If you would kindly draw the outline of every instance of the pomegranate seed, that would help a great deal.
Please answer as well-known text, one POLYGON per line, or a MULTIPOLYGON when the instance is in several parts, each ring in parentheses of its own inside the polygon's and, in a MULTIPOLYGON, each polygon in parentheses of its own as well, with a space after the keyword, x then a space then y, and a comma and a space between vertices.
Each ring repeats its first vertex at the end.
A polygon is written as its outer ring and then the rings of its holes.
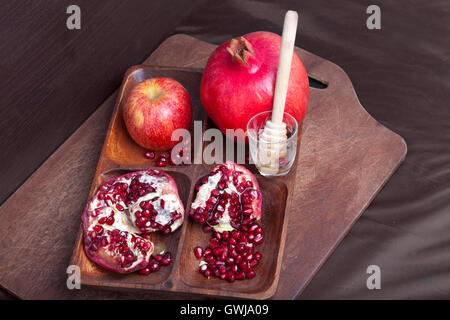
POLYGON ((157 158, 155 165, 158 167, 166 167, 168 163, 168 162, 167 158, 163 157, 162 158, 162 154, 161 156, 157 158))
POLYGON ((219 273, 222 274, 226 273, 226 267, 223 265, 222 264, 219 268, 219 273))
POLYGON ((251 270, 249 265, 248 262, 244 261, 246 262, 243 262, 239 263, 239 268, 243 271, 247 273, 248 272, 251 270))
POLYGON ((212 251, 214 256, 218 257, 218 256, 222 255, 223 251, 223 248, 221 247, 216 247, 218 248, 214 248, 212 251))
POLYGON ((155 155, 155 153, 151 151, 149 151, 145 153, 145 157, 148 159, 154 159, 155 155))
POLYGON ((203 229, 203 232, 207 233, 211 231, 213 229, 208 225, 204 225, 202 229, 203 229))
POLYGON ((261 234, 257 234, 254 239, 253 242, 256 245, 258 245, 262 243, 263 241, 263 235, 261 234))
POLYGON ((233 239, 238 240, 240 238, 241 234, 239 231, 233 231, 232 236, 233 239))
POLYGON ((245 273, 245 275, 247 279, 251 279, 255 277, 256 275, 255 271, 253 270, 249 270, 249 271, 245 273))
POLYGON ((151 272, 156 272, 160 270, 160 266, 158 262, 154 261, 149 263, 148 268, 149 268, 151 272))
POLYGON ((160 265, 165 266, 169 266, 172 261, 171 254, 170 252, 166 252, 163 257, 161 261, 160 260, 160 265))
POLYGON ((235 281, 235 277, 234 273, 230 272, 229 270, 226 274, 226 278, 225 279, 229 282, 231 283, 235 281))
POLYGON ((257 252, 255 252, 254 255, 255 260, 260 261, 262 257, 261 253, 257 252))
POLYGON ((235 277, 236 280, 244 280, 246 276, 245 277, 245 273, 241 271, 242 272, 237 273, 235 277))
POLYGON ((139 270, 138 273, 142 275, 147 275, 151 273, 150 269, 147 267, 146 268, 139 270))
POLYGON ((104 228, 99 225, 95 225, 93 228, 95 231, 97 235, 99 235, 103 234, 104 228))
POLYGON ((249 263, 250 267, 253 268, 259 263, 258 260, 251 260, 249 263))
POLYGON ((106 224, 111 226, 112 225, 114 224, 115 220, 113 216, 109 216, 106 221, 106 224))
POLYGON ((197 259, 199 259, 203 257, 203 248, 202 248, 199 246, 198 246, 194 248, 194 254, 197 259))
POLYGON ((208 266, 205 264, 203 264, 199 266, 199 270, 202 274, 203 273, 208 270, 208 266))
POLYGON ((219 244, 219 242, 216 238, 212 238, 211 240, 210 238, 209 247, 212 249, 216 248, 219 244))

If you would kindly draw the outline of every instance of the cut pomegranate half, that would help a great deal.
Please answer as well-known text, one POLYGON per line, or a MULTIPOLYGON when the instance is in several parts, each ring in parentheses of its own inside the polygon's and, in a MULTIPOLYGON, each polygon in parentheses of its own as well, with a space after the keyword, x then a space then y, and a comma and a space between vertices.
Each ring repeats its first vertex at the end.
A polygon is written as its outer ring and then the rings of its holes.
POLYGON ((230 161, 225 162, 227 163, 216 166, 211 173, 203 177, 196 187, 197 194, 195 200, 192 204, 189 214, 193 220, 201 224, 208 223, 216 232, 231 231, 239 228, 243 225, 249 225, 254 219, 259 220, 261 217, 261 210, 262 198, 258 183, 256 179, 252 173, 244 167, 230 161))
POLYGON ((167 234, 174 231, 183 224, 184 208, 178 194, 178 189, 172 177, 160 170, 144 170, 123 175, 112 179, 103 184, 96 193, 89 201, 82 216, 84 236, 84 248, 87 255, 91 260, 108 270, 120 273, 129 273, 146 268, 154 250, 154 245, 149 239, 148 232, 161 231, 167 234))
POLYGON ((262 196, 256 179, 249 170, 233 162, 227 162, 223 165, 216 166, 211 173, 202 178, 200 182, 196 187, 197 194, 189 212, 190 217, 195 221, 203 225, 203 232, 214 231, 206 249, 199 246, 193 248, 193 253, 196 258, 201 260, 199 264, 199 272, 208 278, 212 276, 230 282, 237 280, 251 279, 256 276, 254 269, 259 263, 262 257, 261 253, 254 249, 263 242, 263 229, 259 223, 261 216, 262 196))

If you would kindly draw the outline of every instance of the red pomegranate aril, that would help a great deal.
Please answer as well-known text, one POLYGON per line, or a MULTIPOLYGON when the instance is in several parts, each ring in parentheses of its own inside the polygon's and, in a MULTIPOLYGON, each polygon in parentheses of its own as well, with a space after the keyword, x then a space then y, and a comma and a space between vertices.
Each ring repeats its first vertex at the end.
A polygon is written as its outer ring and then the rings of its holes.
POLYGON ((160 254, 158 254, 152 257, 152 258, 157 261, 158 261, 158 262, 162 260, 162 255, 160 254))
POLYGON ((100 224, 105 224, 107 219, 107 217, 103 217, 99 219, 98 222, 100 224))
POLYGON ((263 241, 263 235, 261 234, 257 234, 254 239, 253 242, 256 245, 258 245, 262 243, 263 241))
POLYGON ((112 225, 114 224, 115 220, 113 216, 109 216, 106 221, 106 224, 111 226, 112 225))
POLYGON ((198 247, 195 247, 193 251, 194 251, 194 254, 197 259, 201 259, 203 256, 203 248, 199 247, 201 246, 196 246, 198 247))
POLYGON ((171 254, 170 252, 166 252, 162 258, 161 262, 160 260, 160 265, 163 266, 167 266, 171 264, 172 260, 171 254))
POLYGON ((252 260, 249 262, 249 266, 252 268, 254 268, 257 264, 258 266, 259 261, 257 260, 252 260))
POLYGON ((146 267, 146 268, 139 270, 138 273, 142 275, 147 275, 151 273, 150 268, 146 267))
POLYGON ((226 273, 226 277, 225 279, 229 282, 231 283, 235 281, 235 274, 229 271, 226 273))
POLYGON ((233 231, 232 236, 233 239, 238 240, 241 235, 242 234, 238 231, 233 231))
POLYGON ((243 259, 247 261, 248 262, 252 261, 253 259, 253 254, 251 253, 246 253, 243 257, 243 259))
POLYGON ((166 167, 168 163, 168 162, 167 158, 161 157, 161 156, 157 158, 155 165, 158 167, 166 167))
POLYGON ((149 268, 151 272, 156 272, 160 270, 160 266, 158 262, 154 261, 149 263, 148 268, 149 268))
POLYGON ((248 262, 244 261, 244 262, 239 263, 239 268, 243 271, 247 273, 248 272, 251 270, 249 265, 248 262))
POLYGON ((199 266, 199 270, 202 274, 203 273, 208 270, 208 266, 207 264, 203 264, 199 266))
POLYGON ((235 279, 238 280, 244 280, 246 278, 245 273, 241 271, 242 272, 240 272, 235 275, 235 279))
POLYGON ((216 248, 219 244, 219 242, 216 238, 212 238, 211 240, 210 238, 209 247, 212 249, 216 248))
POLYGON ((149 151, 144 154, 147 159, 154 159, 155 155, 155 153, 151 151, 149 151))
POLYGON ((245 275, 247 279, 251 279, 255 277, 256 275, 255 271, 251 269, 250 271, 249 269, 249 271, 245 273, 245 275))
POLYGON ((104 230, 103 227, 102 227, 99 225, 95 225, 93 228, 95 231, 97 235, 102 235, 104 230))
POLYGON ((211 255, 212 254, 212 250, 210 248, 206 248, 204 251, 204 256, 211 255))
POLYGON ((217 247, 212 250, 214 256, 219 257, 221 254, 222 256, 223 250, 223 248, 221 247, 217 247))
POLYGON ((258 261, 260 261, 262 257, 261 253, 259 252, 255 252, 254 255, 254 259, 258 261))

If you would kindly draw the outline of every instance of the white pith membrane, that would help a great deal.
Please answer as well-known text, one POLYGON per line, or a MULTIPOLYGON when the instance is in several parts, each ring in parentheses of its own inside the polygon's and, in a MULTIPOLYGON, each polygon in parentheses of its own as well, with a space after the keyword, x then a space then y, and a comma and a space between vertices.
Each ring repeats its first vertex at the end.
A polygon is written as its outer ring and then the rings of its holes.
MULTIPOLYGON (((139 203, 156 198, 153 204, 156 211, 155 220, 161 228, 172 222, 170 226, 170 231, 174 231, 183 223, 184 208, 170 183, 169 178, 159 170, 147 170, 124 175, 111 182, 102 185, 88 204, 84 231, 85 243, 90 255, 96 257, 100 250, 104 260, 104 255, 110 256, 121 268, 113 271, 124 272, 135 268, 142 269, 149 262, 154 249, 153 243, 141 236, 142 234, 157 231, 159 228, 138 228, 136 224, 136 218, 134 214, 140 208, 139 203), (133 179, 139 183, 138 188, 144 186, 147 193, 134 199, 130 199, 131 193, 135 192, 131 187, 133 179), (166 202, 165 209, 160 210, 161 198, 166 202), (133 254, 128 256, 129 260, 123 257, 129 254, 133 254), (123 245, 114 246, 118 242, 123 245), (176 220, 171 221, 176 214, 176 220), (99 226, 102 230, 99 235, 99 226), (115 241, 110 241, 115 236, 115 241)), ((107 265, 114 264, 109 261, 102 261, 107 265)))

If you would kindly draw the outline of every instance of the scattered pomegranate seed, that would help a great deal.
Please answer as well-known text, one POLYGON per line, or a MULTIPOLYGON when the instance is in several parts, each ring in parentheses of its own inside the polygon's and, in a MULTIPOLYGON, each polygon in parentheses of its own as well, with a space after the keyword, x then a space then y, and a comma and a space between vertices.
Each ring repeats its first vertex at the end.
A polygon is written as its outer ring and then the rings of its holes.
POLYGON ((207 233, 211 231, 212 231, 212 227, 208 225, 204 225, 202 228, 203 232, 207 233))
POLYGON ((145 153, 145 157, 148 159, 154 159, 155 157, 155 153, 153 151, 149 151, 145 153))
POLYGON ((158 167, 166 167, 168 163, 168 162, 167 158, 163 157, 162 156, 162 155, 158 157, 155 164, 158 167))
POLYGON ((194 254, 197 259, 201 259, 203 256, 203 248, 199 247, 201 246, 196 246, 198 247, 195 247, 193 251, 194 251, 194 254))
POLYGON ((146 268, 139 270, 138 273, 142 275, 147 275, 151 273, 150 268, 146 267, 146 268))
POLYGON ((160 260, 160 265, 162 266, 166 266, 170 265, 172 261, 171 254, 172 253, 168 252, 164 254, 161 261, 160 260))

